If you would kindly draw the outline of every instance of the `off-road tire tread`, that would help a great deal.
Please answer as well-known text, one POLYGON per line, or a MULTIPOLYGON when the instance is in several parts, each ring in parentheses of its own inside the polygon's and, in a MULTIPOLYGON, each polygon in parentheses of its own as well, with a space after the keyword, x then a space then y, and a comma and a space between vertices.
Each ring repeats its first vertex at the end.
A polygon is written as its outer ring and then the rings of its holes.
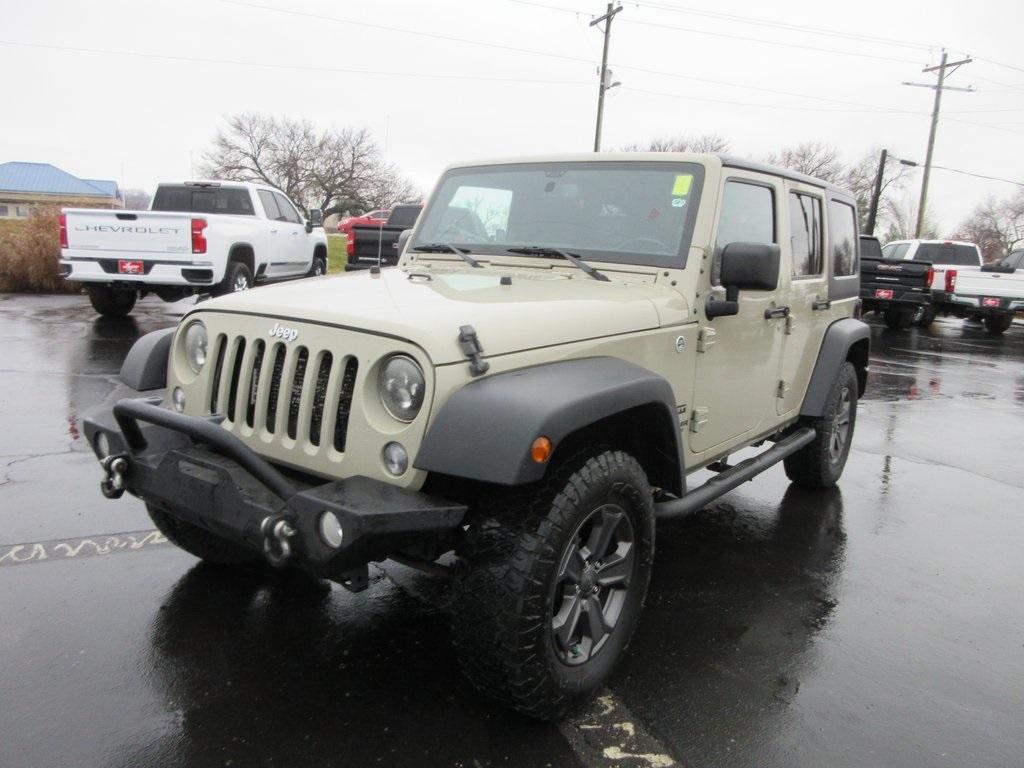
POLYGON ((258 554, 189 523, 175 517, 157 505, 146 502, 147 511, 154 524, 169 541, 185 551, 206 562, 223 565, 251 565, 260 564, 264 561, 258 554))
POLYGON ((829 444, 832 416, 836 409, 844 383, 850 387, 853 394, 851 405, 851 429, 847 441, 852 441, 856 418, 858 383, 856 371, 852 363, 847 361, 843 364, 827 403, 824 417, 806 420, 805 424, 814 428, 817 433, 815 439, 805 447, 784 459, 785 472, 790 481, 800 487, 818 489, 835 487, 845 465, 845 457, 837 473, 831 463, 829 452, 829 444))
MULTIPOLYGON (((556 543, 577 520, 573 515, 587 490, 612 472, 625 472, 630 490, 645 489, 635 497, 646 506, 646 530, 636 530, 637 541, 641 535, 649 536, 648 556, 635 587, 642 593, 637 615, 645 599, 654 545, 654 513, 647 477, 637 461, 625 452, 588 448, 551 468, 542 482, 521 488, 500 489, 481 502, 463 545, 459 546, 460 564, 452 590, 454 643, 463 672, 479 691, 502 704, 531 717, 544 720, 558 719, 579 700, 588 697, 603 680, 569 693, 559 688, 548 672, 543 624, 549 620, 545 608, 548 571, 556 567, 561 554, 556 543)), ((627 632, 624 650, 636 623, 635 616, 631 625, 618 628, 627 632)))

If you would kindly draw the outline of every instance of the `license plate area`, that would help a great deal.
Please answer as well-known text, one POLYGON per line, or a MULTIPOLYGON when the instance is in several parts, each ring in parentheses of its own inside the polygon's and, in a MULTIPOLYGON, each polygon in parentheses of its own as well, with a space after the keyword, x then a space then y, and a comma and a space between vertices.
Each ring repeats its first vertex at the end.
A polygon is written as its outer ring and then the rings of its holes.
POLYGON ((876 289, 875 292, 874 297, 878 299, 892 299, 894 295, 894 291, 891 289, 876 289))
POLYGON ((991 297, 984 297, 982 300, 982 306, 996 308, 1000 307, 1001 303, 999 298, 991 297))
POLYGON ((119 260, 118 265, 118 270, 120 274, 133 275, 144 275, 144 263, 140 260, 119 260))

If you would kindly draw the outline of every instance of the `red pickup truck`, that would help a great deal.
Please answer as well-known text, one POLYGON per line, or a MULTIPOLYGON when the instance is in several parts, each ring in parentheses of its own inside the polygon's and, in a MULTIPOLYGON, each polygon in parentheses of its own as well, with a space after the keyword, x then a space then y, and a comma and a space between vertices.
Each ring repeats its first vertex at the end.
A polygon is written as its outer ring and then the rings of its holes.
POLYGON ((377 226, 386 223, 390 210, 378 209, 380 210, 374 210, 362 215, 345 217, 340 220, 337 228, 338 232, 351 238, 353 233, 352 226, 377 226))

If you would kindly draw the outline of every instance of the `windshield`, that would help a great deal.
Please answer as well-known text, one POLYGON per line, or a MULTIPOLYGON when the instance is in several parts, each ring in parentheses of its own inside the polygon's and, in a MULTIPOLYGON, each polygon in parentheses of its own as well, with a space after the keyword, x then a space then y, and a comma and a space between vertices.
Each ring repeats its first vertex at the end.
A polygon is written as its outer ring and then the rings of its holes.
POLYGON ((412 246, 444 243, 461 245, 476 253, 503 254, 512 248, 530 247, 560 249, 588 260, 673 267, 684 267, 703 178, 703 167, 695 163, 584 161, 504 165, 454 169, 443 177, 412 246))
POLYGON ((157 188, 151 207, 151 211, 246 215, 254 215, 254 208, 248 190, 241 188, 226 188, 182 186, 161 186, 157 188))

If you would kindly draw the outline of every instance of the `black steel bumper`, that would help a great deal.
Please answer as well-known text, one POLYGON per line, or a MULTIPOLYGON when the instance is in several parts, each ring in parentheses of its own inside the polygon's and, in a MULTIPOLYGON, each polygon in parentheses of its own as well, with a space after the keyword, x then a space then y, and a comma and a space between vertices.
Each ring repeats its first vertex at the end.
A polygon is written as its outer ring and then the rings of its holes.
POLYGON ((158 406, 154 400, 119 400, 112 413, 83 419, 84 433, 109 473, 112 457, 123 458, 116 486, 167 510, 170 514, 227 539, 267 554, 274 564, 297 565, 319 576, 343 581, 350 572, 407 547, 424 543, 424 537, 442 537, 458 528, 467 507, 365 477, 354 477, 315 484, 292 481, 218 424, 216 417, 202 419, 179 414, 158 406), (330 511, 341 524, 340 546, 331 546, 321 533, 321 517, 330 511), (108 442, 107 456, 102 456, 96 442, 102 433, 108 442))

